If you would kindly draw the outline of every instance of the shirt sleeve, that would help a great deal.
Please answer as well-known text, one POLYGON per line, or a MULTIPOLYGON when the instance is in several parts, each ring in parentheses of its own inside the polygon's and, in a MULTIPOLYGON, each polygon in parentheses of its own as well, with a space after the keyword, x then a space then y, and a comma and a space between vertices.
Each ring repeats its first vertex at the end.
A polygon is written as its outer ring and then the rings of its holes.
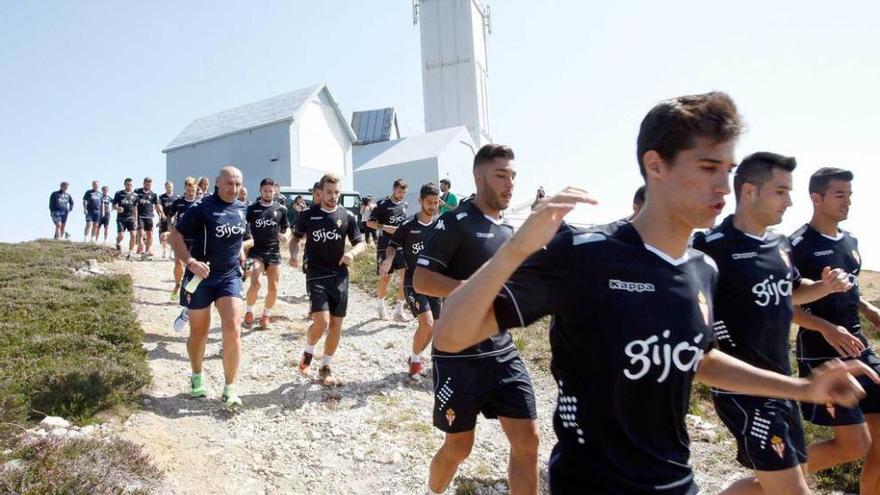
POLYGON ((391 237, 388 245, 396 249, 401 249, 404 244, 408 229, 404 227, 408 224, 404 223, 399 227, 391 237))
POLYGON ((202 219, 201 209, 201 202, 200 204, 192 206, 179 216, 175 225, 175 229, 181 233, 186 238, 191 238, 195 235, 195 231, 199 228, 203 226, 204 222, 202 219))
POLYGON ((290 226, 288 216, 288 210, 285 206, 281 206, 280 211, 282 215, 279 223, 280 233, 285 235, 290 226))
POLYGON ((67 198, 69 206, 69 210, 72 211, 74 208, 74 200, 73 200, 71 195, 68 194, 67 198))
POLYGON ((358 224, 355 216, 349 213, 349 218, 347 232, 348 239, 352 246, 354 246, 362 242, 363 238, 362 234, 359 229, 358 224))
POLYGON ((456 253, 459 247, 460 233, 461 229, 454 215, 445 214, 435 224, 434 231, 428 240, 416 263, 417 265, 438 273, 446 273, 449 263, 456 253))
POLYGON ((544 316, 559 313, 567 302, 566 295, 573 292, 566 282, 571 279, 572 237, 570 231, 558 234, 547 247, 533 254, 518 268, 504 285, 495 300, 494 305, 495 315, 499 328, 525 327, 544 316))
POLYGON ((381 224, 380 220, 385 209, 384 200, 374 207, 370 213, 369 217, 369 221, 378 222, 381 224))
POLYGON ((118 193, 113 196, 111 203, 113 206, 117 206, 119 203, 119 195, 118 193))
POLYGON ((459 202, 457 196, 453 193, 450 192, 446 201, 447 204, 453 209, 457 206, 459 202))
POLYGON ((56 193, 54 192, 50 194, 49 199, 49 210, 54 212, 55 206, 54 204, 55 202, 56 193))
POLYGON ((300 239, 304 237, 307 233, 307 210, 303 210, 297 215, 296 222, 293 232, 294 236, 300 239))

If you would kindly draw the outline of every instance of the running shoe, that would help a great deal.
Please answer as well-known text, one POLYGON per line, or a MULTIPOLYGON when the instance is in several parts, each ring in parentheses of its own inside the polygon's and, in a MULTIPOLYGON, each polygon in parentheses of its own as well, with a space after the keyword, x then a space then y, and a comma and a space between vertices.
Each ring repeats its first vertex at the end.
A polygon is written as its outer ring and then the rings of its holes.
POLYGON ((416 382, 421 381, 422 377, 423 369, 423 364, 420 362, 412 362, 410 357, 406 359, 409 365, 409 377, 411 380, 416 382))
POLYGON ((331 387, 340 385, 340 381, 336 378, 332 376, 331 368, 328 364, 324 366, 320 367, 319 372, 318 379, 320 383, 324 386, 331 387))
POLYGON ((243 321, 243 327, 247 329, 252 329, 255 318, 253 312, 249 311, 245 314, 243 321))
POLYGON ((191 375, 191 387, 190 396, 193 398, 203 398, 208 396, 208 391, 204 383, 203 376, 199 375, 191 375))
POLYGON ((387 318, 387 309, 384 303, 378 307, 378 316, 380 320, 386 320, 387 318))
POLYGON ((263 330, 268 329, 270 324, 270 320, 269 315, 264 314, 260 317, 259 321, 259 325, 263 330))
POLYGON ((176 318, 173 324, 173 327, 176 332, 181 332, 185 329, 189 322, 188 312, 188 308, 184 307, 176 318))
POLYGON ((410 322, 409 321, 409 320, 402 310, 400 311, 396 311, 393 317, 393 320, 397 322, 404 323, 410 322))
POLYGON ((241 399, 235 391, 233 387, 227 385, 222 396, 222 400, 226 408, 230 410, 238 410, 243 404, 241 399))
POLYGON ((310 372, 310 368, 313 358, 313 354, 304 351, 298 366, 298 372, 304 376, 308 376, 310 372))

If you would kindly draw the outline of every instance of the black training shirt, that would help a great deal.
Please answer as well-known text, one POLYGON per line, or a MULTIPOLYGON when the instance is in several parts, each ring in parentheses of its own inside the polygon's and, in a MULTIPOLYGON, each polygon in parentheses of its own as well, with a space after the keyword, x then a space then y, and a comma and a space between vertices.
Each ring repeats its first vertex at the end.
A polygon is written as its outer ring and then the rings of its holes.
POLYGON ((123 208, 123 211, 117 214, 117 220, 129 219, 134 217, 135 208, 137 207, 138 199, 138 195, 134 191, 130 192, 126 192, 125 190, 120 190, 115 193, 112 204, 115 206, 119 206, 123 208))
MULTIPOLYGON (((406 220, 407 203, 404 201, 396 202, 390 197, 386 197, 376 205, 370 214, 369 219, 371 221, 377 222, 381 225, 385 225, 395 227, 400 225, 406 220)), ((384 252, 390 241, 391 235, 386 233, 380 228, 378 232, 377 252, 384 252)))
POLYGON ((253 236, 254 242, 253 250, 260 252, 280 252, 279 235, 286 233, 289 226, 286 207, 273 201, 268 207, 261 204, 259 201, 248 206, 246 217, 250 234, 253 236))
POLYGON ((418 213, 400 225, 391 238, 389 242, 389 246, 403 252, 406 268, 404 278, 404 287, 413 287, 413 276, 417 263, 418 257, 424 248, 426 239, 433 233, 436 219, 426 224, 420 222, 418 213))
POLYGON ((166 219, 172 218, 174 214, 174 203, 178 196, 173 194, 164 193, 158 196, 158 201, 162 208, 166 219))
POLYGON ((304 268, 308 279, 324 278, 347 272, 347 266, 338 264, 345 252, 345 240, 347 236, 352 246, 359 244, 363 239, 358 227, 356 219, 350 211, 337 205, 333 211, 326 211, 317 204, 305 210, 298 215, 293 234, 298 238, 306 237, 306 242, 304 254, 304 268))
POLYGON ((154 218, 154 209, 158 202, 158 195, 153 190, 147 191, 141 188, 135 190, 135 192, 138 196, 138 217, 150 218, 154 218))

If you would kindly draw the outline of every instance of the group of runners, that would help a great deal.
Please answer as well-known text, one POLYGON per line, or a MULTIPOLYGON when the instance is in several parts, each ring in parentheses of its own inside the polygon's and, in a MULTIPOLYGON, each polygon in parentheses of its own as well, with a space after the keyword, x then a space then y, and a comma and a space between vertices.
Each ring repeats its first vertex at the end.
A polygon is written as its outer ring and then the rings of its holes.
MULTIPOLYGON (((753 153, 737 163, 734 150, 743 126, 733 99, 721 92, 667 99, 653 107, 642 121, 637 140, 637 162, 645 184, 636 191, 631 215, 607 225, 581 229, 563 221, 576 204, 597 202, 590 193, 570 186, 554 196, 538 195, 531 214, 516 231, 503 219, 516 185, 515 153, 509 146, 483 145, 473 160, 476 195, 458 202, 446 183, 420 185, 417 214, 407 216, 406 180, 394 181, 391 194, 373 208, 365 224, 378 232, 376 313, 386 320, 389 277, 396 272, 401 280, 393 319, 406 321, 405 308, 418 320, 406 361, 408 380, 417 381, 426 373, 422 355, 432 342, 433 423, 446 437, 430 464, 426 494, 444 493, 473 447, 477 417, 497 418, 510 444, 509 485, 512 495, 539 493, 539 436, 535 395, 529 373, 512 340, 516 329, 550 316, 551 369, 559 391, 553 421, 557 442, 548 462, 551 493, 696 495, 685 419, 694 378, 710 387, 716 411, 737 442, 737 460, 755 474, 732 483, 723 494, 808 494, 807 474, 864 457, 861 494, 880 494, 880 423, 880 361, 861 331, 859 315, 880 327, 880 310, 859 296, 860 258, 856 237, 840 228, 851 206, 853 173, 827 166, 812 173, 807 194, 814 212, 808 223, 788 237, 772 231, 792 202, 794 157, 768 152, 753 153), (801 419, 832 428, 833 437, 807 445, 801 419), (789 330, 793 322, 799 326, 796 341, 797 377, 791 376, 789 330), (732 186, 736 212, 715 226, 732 186)), ((240 200, 242 172, 230 165, 221 169, 212 195, 188 179, 186 195, 169 203, 126 187, 111 202, 125 219, 156 210, 167 224, 168 242, 176 258, 174 295, 183 307, 178 321, 190 326, 191 396, 208 397, 202 366, 213 303, 222 321, 225 386, 221 399, 232 409, 242 404, 234 385, 240 359, 240 327, 269 326, 278 284, 282 245, 288 244, 291 265, 305 272, 311 322, 297 370, 309 377, 323 336, 317 379, 327 387, 341 383, 330 369, 340 341, 348 305, 349 265, 366 250, 356 216, 338 204, 341 179, 329 173, 313 186, 313 204, 288 225, 286 208, 271 178, 262 180, 258 200, 249 206, 240 200), (269 288, 259 321, 254 312, 263 275, 269 288), (243 274, 250 274, 250 287, 243 296, 243 274)), ((65 201, 64 184, 51 205, 65 201)))

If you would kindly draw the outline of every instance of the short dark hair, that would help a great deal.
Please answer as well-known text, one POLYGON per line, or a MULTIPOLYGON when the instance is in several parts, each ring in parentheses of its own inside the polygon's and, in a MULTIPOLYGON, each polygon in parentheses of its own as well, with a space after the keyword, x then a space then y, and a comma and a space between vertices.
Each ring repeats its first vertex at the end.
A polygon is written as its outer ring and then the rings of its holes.
POLYGON ((505 145, 495 144, 486 144, 479 149, 474 158, 473 167, 475 168, 481 165, 492 161, 497 158, 504 158, 510 160, 516 159, 513 150, 509 147, 505 145))
POLYGON ((772 170, 775 168, 791 172, 795 169, 797 164, 795 158, 782 155, 770 152, 756 152, 745 157, 738 166, 734 179, 734 193, 737 200, 739 199, 742 185, 746 183, 752 184, 760 188, 772 177, 772 170))
POLYGON ((428 183, 421 186, 420 191, 420 198, 423 199, 427 196, 432 195, 439 196, 440 192, 438 186, 433 183, 428 183))
POLYGON ((446 187, 451 187, 451 182, 449 179, 445 178, 441 179, 440 179, 439 183, 441 184, 445 184, 448 186, 446 187))
POLYGON ((125 178, 124 181, 124 183, 131 182, 132 182, 132 179, 130 178, 125 178))
POLYGON ((637 158, 641 174, 645 178, 644 153, 653 150, 669 163, 679 152, 695 147, 695 139, 701 137, 710 139, 714 144, 736 139, 742 132, 743 124, 735 104, 730 96, 722 92, 711 92, 703 94, 682 96, 663 101, 654 106, 643 119, 637 140, 637 158))
POLYGON ((643 205, 645 201, 645 197, 646 185, 641 185, 635 192, 633 198, 633 203, 639 205, 639 206, 643 205))
POLYGON ((847 170, 835 167, 822 167, 812 174, 809 184, 809 193, 816 193, 824 195, 827 190, 829 185, 832 180, 839 180, 848 182, 852 181, 854 176, 852 172, 847 170))
POLYGON ((399 178, 394 181, 393 185, 393 189, 402 188, 406 188, 409 186, 408 185, 407 181, 401 178, 399 178))
POLYGON ((266 178, 262 179, 260 183, 260 188, 261 188, 266 185, 269 185, 274 187, 276 185, 275 181, 271 178, 266 178))
POLYGON ((323 176, 317 184, 316 182, 316 188, 323 190, 325 184, 337 184, 341 182, 340 177, 332 173, 328 173, 323 176))

